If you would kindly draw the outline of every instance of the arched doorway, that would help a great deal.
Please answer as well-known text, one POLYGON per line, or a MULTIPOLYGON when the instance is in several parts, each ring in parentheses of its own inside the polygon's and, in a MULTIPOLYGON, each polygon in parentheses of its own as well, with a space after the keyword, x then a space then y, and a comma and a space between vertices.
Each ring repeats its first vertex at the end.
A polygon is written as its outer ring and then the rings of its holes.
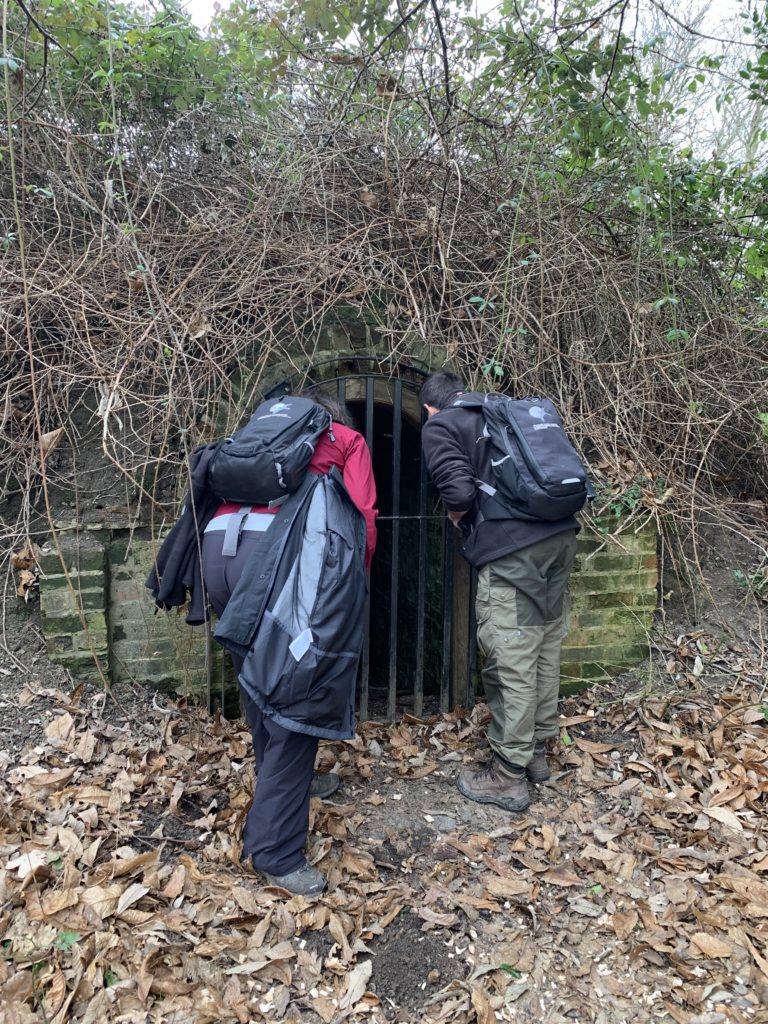
POLYGON ((347 406, 371 451, 378 496, 378 545, 371 572, 366 634, 359 679, 359 717, 385 717, 392 721, 399 713, 411 712, 417 716, 473 700, 475 656, 472 585, 468 567, 456 554, 459 534, 450 527, 433 486, 428 481, 421 451, 420 432, 424 417, 417 394, 426 373, 410 365, 384 365, 372 358, 355 356, 317 365, 296 380, 285 380, 269 391, 267 398, 312 385, 322 386, 347 406))

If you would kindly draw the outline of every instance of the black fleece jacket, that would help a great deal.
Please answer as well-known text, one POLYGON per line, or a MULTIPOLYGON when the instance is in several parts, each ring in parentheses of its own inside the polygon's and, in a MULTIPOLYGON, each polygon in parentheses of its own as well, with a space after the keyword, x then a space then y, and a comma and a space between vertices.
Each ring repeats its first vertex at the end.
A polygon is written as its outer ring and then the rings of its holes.
POLYGON ((517 519, 487 519, 481 514, 485 496, 478 488, 477 481, 492 483, 492 473, 490 465, 490 447, 483 433, 484 420, 481 409, 449 407, 429 418, 422 428, 422 444, 428 472, 448 511, 465 513, 460 523, 466 537, 460 552, 472 566, 478 569, 490 562, 562 532, 580 529, 577 520, 571 517, 553 522, 534 522, 517 519))
POLYGON ((202 578, 199 553, 203 532, 221 503, 208 487, 208 465, 220 442, 216 442, 195 449, 190 457, 189 464, 190 487, 183 504, 179 518, 158 550, 155 563, 145 584, 152 593, 158 607, 166 610, 188 604, 186 622, 190 625, 200 625, 208 619, 205 589, 202 578))

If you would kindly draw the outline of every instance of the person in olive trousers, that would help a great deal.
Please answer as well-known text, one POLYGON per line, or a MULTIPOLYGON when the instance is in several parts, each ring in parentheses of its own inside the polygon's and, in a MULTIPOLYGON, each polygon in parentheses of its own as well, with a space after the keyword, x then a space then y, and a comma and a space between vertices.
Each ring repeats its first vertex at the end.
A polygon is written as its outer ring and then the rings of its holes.
POLYGON ((438 490, 452 523, 465 533, 461 554, 478 572, 476 607, 478 644, 485 659, 481 677, 491 716, 487 736, 493 757, 482 770, 461 772, 455 783, 467 799, 497 805, 511 811, 523 811, 530 803, 528 782, 538 783, 550 778, 546 755, 547 740, 557 735, 561 643, 566 631, 566 607, 568 583, 575 556, 578 522, 572 517, 552 522, 483 518, 484 493, 479 485, 491 481, 490 448, 481 409, 451 405, 465 391, 461 378, 445 370, 431 375, 421 388, 420 399, 429 417, 422 430, 422 445, 429 475, 438 490))

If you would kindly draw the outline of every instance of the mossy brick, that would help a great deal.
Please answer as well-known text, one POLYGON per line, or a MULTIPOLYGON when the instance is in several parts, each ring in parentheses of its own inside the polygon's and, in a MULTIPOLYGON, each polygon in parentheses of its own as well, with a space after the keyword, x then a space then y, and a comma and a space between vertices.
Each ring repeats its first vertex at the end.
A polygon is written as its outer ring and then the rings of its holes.
POLYGON ((605 530, 593 527, 591 523, 585 523, 578 539, 578 547, 594 551, 598 548, 608 551, 616 550, 634 553, 651 552, 656 551, 658 544, 658 534, 652 525, 638 531, 625 531, 615 532, 615 524, 609 524, 605 530))
POLYGON ((635 608, 605 608, 589 610, 578 608, 574 601, 571 606, 570 621, 573 629, 582 628, 601 627, 608 628, 625 625, 632 626, 637 630, 647 627, 652 620, 655 612, 655 605, 640 606, 635 608))
POLYGON ((113 572, 121 572, 124 567, 149 566, 153 563, 156 552, 159 546, 160 541, 150 538, 143 538, 135 535, 131 538, 127 537, 117 537, 110 544, 108 550, 109 561, 113 572))
POLYGON ((623 591, 612 593, 586 593, 573 596, 573 607, 577 609, 593 609, 644 606, 648 604, 648 593, 623 591))
POLYGON ((188 637, 185 643, 179 643, 168 637, 147 637, 146 634, 118 642, 112 641, 110 645, 112 670, 115 680, 139 679, 146 682, 148 672, 152 675, 174 675, 179 686, 184 685, 198 687, 207 677, 205 644, 200 642, 194 637, 188 637))
POLYGON ((624 591, 628 589, 647 592, 656 590, 657 582, 657 572, 636 568, 632 569, 625 568, 621 573, 583 571, 571 575, 570 588, 573 593, 611 593, 618 589, 624 591))
POLYGON ((64 634, 52 636, 46 639, 46 646, 49 656, 56 660, 56 655, 60 655, 64 653, 71 653, 73 649, 73 635, 64 634))
POLYGON ((44 616, 60 616, 71 615, 81 609, 87 613, 91 611, 103 611, 105 606, 105 587, 70 590, 70 588, 52 589, 46 587, 41 593, 41 611, 44 616))
POLYGON ((87 618, 88 629, 73 634, 73 645, 76 650, 88 650, 91 646, 107 650, 107 623, 103 613, 95 613, 87 618))
POLYGON ((52 589, 43 585, 41 589, 40 603, 41 607, 41 613, 44 617, 51 616, 65 616, 77 611, 79 607, 75 592, 69 587, 52 589))
POLYGON ((577 557, 586 555, 596 551, 604 546, 604 541, 585 529, 583 529, 577 536, 577 547, 576 551, 577 557))
POLYGON ((143 585, 143 580, 131 579, 130 578, 119 580, 112 577, 110 583, 110 602, 112 606, 125 604, 127 602, 139 602, 146 603, 144 599, 148 596, 148 592, 143 585))
POLYGON ((155 614, 153 607, 148 600, 127 600, 119 603, 111 603, 110 608, 110 617, 112 625, 112 636, 114 641, 147 639, 147 637, 165 637, 172 631, 173 627, 169 625, 170 616, 155 614))
MULTIPOLYGON (((93 656, 88 653, 80 653, 73 655, 65 655, 53 660, 65 667, 77 678, 86 678, 92 680, 101 680, 101 675, 93 656)), ((102 670, 106 673, 106 663, 102 660, 102 670)))
POLYGON ((45 636, 64 635, 72 636, 83 631, 83 623, 79 616, 74 615, 48 616, 42 616, 42 631, 45 636))
POLYGON ((175 664, 160 664, 154 659, 137 659, 133 666, 134 677, 159 690, 182 692, 191 696, 202 697, 207 694, 207 682, 204 675, 197 679, 183 678, 180 674, 175 664))
POLYGON ((571 627, 564 642, 564 646, 571 648, 578 647, 587 647, 594 646, 599 643, 605 646, 616 644, 620 645, 637 639, 640 629, 636 623, 617 625, 609 626, 602 623, 593 627, 571 627))
POLYGON ((44 574, 53 576, 63 574, 63 567, 69 575, 91 571, 104 573, 106 565, 106 550, 104 545, 88 535, 82 534, 75 538, 69 537, 60 539, 60 552, 54 548, 40 556, 39 562, 41 569, 44 574))
POLYGON ((82 572, 73 572, 66 575, 62 573, 50 576, 44 576, 43 579, 46 589, 52 590, 73 589, 97 589, 104 590, 106 586, 106 572, 100 571, 87 570, 82 572))
POLYGON ((604 572, 616 575, 626 571, 636 572, 642 569, 657 570, 657 558, 656 554, 637 555, 632 553, 608 552, 603 551, 593 555, 583 556, 578 556, 573 572, 604 572))
POLYGON ((108 557, 111 569, 113 573, 119 569, 121 564, 125 562, 129 551, 132 547, 133 543, 131 536, 124 536, 113 539, 108 546, 108 557))
POLYGON ((152 568, 153 563, 150 558, 130 559, 126 562, 111 565, 111 580, 121 584, 130 581, 134 582, 138 586, 143 587, 147 576, 152 568))
POLYGON ((594 662, 600 664, 616 663, 628 667, 640 660, 648 654, 648 643, 626 643, 611 645, 612 644, 594 645, 587 647, 572 647, 564 645, 561 652, 561 656, 564 663, 571 663, 594 662))
POLYGON ((595 682, 591 680, 580 678, 573 679, 561 679, 559 691, 561 697, 568 697, 576 695, 586 689, 595 682))
POLYGON ((609 679, 611 675, 623 671, 626 666, 611 665, 606 663, 586 662, 564 662, 561 666, 561 692, 565 683, 570 680, 581 680, 594 682, 609 679))
POLYGON ((177 651, 172 641, 166 638, 149 638, 127 642, 121 645, 121 653, 130 654, 131 660, 140 659, 155 659, 172 663, 177 660, 177 651))

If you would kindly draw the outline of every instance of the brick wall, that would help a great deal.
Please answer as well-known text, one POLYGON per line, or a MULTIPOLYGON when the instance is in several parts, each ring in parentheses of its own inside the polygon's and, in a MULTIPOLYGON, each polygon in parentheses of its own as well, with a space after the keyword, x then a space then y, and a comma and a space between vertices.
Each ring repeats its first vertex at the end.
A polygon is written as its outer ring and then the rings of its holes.
POLYGON ((209 642, 205 627, 188 627, 182 614, 158 612, 144 583, 151 567, 157 545, 145 531, 69 531, 58 535, 62 559, 54 548, 41 557, 42 576, 40 585, 42 624, 50 659, 70 669, 76 677, 99 678, 91 650, 97 654, 106 674, 114 681, 135 680, 160 689, 204 698, 210 691, 215 699, 234 683, 228 661, 217 644, 209 642))
MULTIPOLYGON (((158 613, 144 584, 157 547, 146 530, 85 530, 59 533, 60 554, 52 549, 41 557, 42 578, 40 586, 43 629, 50 659, 68 667, 76 677, 98 678, 94 655, 113 680, 131 680, 204 698, 210 692, 216 700, 234 683, 228 658, 215 642, 209 642, 204 627, 189 628, 180 613, 158 613)), ((579 536, 577 562, 571 581, 570 630, 563 647, 562 670, 563 691, 568 691, 616 673, 639 662, 648 652, 647 636, 656 604, 657 569, 655 532, 652 527, 614 539, 586 529, 579 536)), ((428 638, 439 658, 442 635, 442 612, 434 623, 428 597, 428 638)), ((400 587, 411 585, 408 566, 401 573, 400 587)), ((411 640, 402 646, 412 651, 411 640)))
POLYGON ((579 536, 576 563, 571 577, 569 631, 562 649, 562 690, 567 692, 594 681, 608 677, 636 664, 648 653, 648 636, 657 602, 657 536, 654 528, 650 526, 636 533, 627 532, 614 539, 584 528, 579 536))
POLYGON ((97 661, 105 673, 109 672, 108 637, 106 614, 108 598, 106 547, 108 533, 95 531, 77 535, 59 534, 59 549, 52 548, 40 556, 40 598, 43 631, 49 656, 52 661, 65 665, 76 677, 99 678, 97 661))

